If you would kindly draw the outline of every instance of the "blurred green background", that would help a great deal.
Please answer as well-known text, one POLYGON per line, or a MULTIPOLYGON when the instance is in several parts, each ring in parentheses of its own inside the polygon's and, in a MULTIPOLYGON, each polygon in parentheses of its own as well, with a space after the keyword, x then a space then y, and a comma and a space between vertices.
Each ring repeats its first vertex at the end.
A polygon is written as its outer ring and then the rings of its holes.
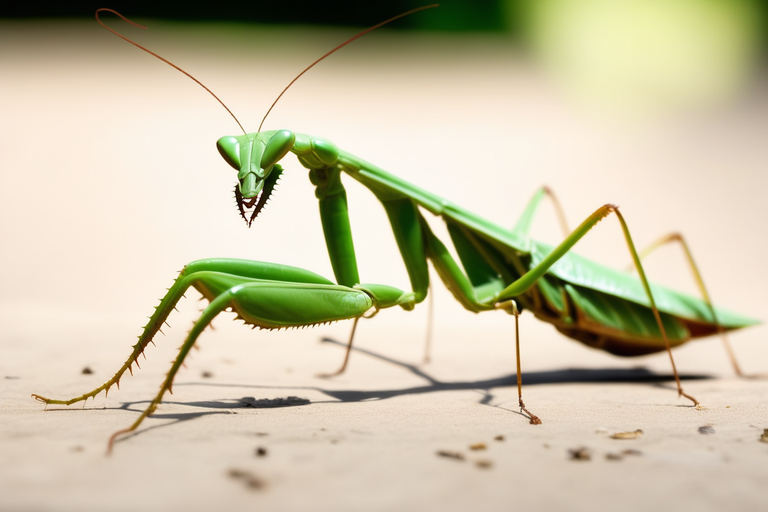
MULTIPOLYGON (((443 0, 438 8, 397 20, 388 29, 477 34, 504 35, 578 102, 609 110, 642 114, 706 108, 734 98, 759 79, 768 50, 768 0, 443 0)), ((190 2, 128 2, 116 0, 106 4, 60 2, 46 7, 18 2, 0 6, 0 18, 91 18, 97 7, 110 7, 135 20, 163 19, 172 21, 366 27, 427 3, 413 0, 392 0, 385 2, 363 2, 350 0, 273 2, 264 1, 233 3, 218 7, 190 2)))
MULTIPOLYGON (((0 18, 34 18, 91 17, 98 7, 108 7, 122 12, 128 16, 187 21, 223 21, 274 24, 306 24, 340 26, 365 26, 375 24, 394 15, 430 3, 413 0, 390 0, 383 2, 364 2, 353 0, 270 2, 265 1, 231 2, 221 8, 180 1, 152 2, 114 0, 110 2, 58 2, 44 7, 40 4, 16 2, 0 5, 0 18)), ((475 31, 508 32, 522 39, 538 14, 554 9, 566 11, 580 9, 589 14, 600 4, 610 5, 615 11, 625 11, 629 16, 641 4, 649 5, 688 6, 692 12, 722 8, 749 11, 751 21, 764 28, 768 21, 768 3, 764 0, 671 0, 657 1, 609 0, 605 1, 585 0, 444 0, 439 2, 440 8, 423 15, 409 17, 398 21, 395 26, 402 29, 453 31, 475 31)), ((768 44, 765 30, 760 30, 763 47, 768 44)))

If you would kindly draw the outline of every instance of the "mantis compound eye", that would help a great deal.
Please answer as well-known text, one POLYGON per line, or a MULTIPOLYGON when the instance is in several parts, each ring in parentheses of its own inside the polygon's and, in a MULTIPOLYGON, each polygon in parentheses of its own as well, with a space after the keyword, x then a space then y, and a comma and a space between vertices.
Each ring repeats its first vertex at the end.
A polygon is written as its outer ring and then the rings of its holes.
POLYGON ((226 136, 220 138, 217 142, 217 149, 226 162, 236 170, 240 170, 241 165, 240 156, 240 145, 238 139, 233 136, 226 136))
POLYGON ((267 144, 262 155, 260 163, 261 169, 267 171, 283 158, 292 148, 296 138, 294 133, 288 130, 281 130, 274 134, 267 144))

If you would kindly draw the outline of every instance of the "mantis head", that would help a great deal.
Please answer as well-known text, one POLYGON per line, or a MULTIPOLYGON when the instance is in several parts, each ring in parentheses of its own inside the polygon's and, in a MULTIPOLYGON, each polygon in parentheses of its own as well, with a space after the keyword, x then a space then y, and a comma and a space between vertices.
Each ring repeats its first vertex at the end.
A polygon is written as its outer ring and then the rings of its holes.
POLYGON ((292 149, 295 139, 295 134, 287 129, 277 131, 268 131, 237 136, 226 136, 219 139, 217 143, 217 148, 222 156, 238 173, 238 183, 235 187, 235 195, 239 211, 249 227, 266 204, 282 172, 282 167, 277 163, 292 149))

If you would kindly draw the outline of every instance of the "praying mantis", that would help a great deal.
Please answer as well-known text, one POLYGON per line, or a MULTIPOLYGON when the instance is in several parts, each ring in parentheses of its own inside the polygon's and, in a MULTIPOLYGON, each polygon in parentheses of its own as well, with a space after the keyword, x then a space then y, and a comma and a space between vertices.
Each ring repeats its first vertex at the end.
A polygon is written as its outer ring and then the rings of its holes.
MULTIPOLYGON (((520 311, 527 310, 562 333, 585 344, 617 355, 630 356, 666 351, 669 355, 679 392, 697 406, 698 401, 683 391, 670 349, 690 340, 756 324, 754 320, 713 306, 686 243, 678 235, 665 239, 682 243, 702 295, 700 299, 649 283, 623 216, 615 205, 600 206, 555 247, 533 240, 530 235, 531 224, 544 199, 552 195, 548 188, 538 190, 513 229, 503 228, 423 188, 414 185, 343 150, 327 139, 283 129, 248 133, 240 125, 243 135, 224 136, 216 143, 221 156, 237 173, 235 195, 240 215, 251 226, 263 209, 283 172, 282 159, 292 152, 309 172, 309 179, 314 186, 326 245, 334 276, 332 280, 305 269, 274 263, 234 259, 202 259, 186 265, 149 320, 126 362, 104 385, 70 400, 54 400, 34 394, 34 398, 47 404, 71 404, 89 399, 117 384, 145 350, 188 288, 193 287, 209 302, 185 340, 157 395, 131 426, 112 435, 110 446, 120 435, 136 430, 159 406, 187 356, 206 327, 222 312, 232 310, 249 325, 263 329, 308 326, 343 320, 354 321, 347 354, 351 348, 357 322, 387 308, 413 309, 427 298, 430 285, 429 263, 454 297, 466 309, 475 312, 501 310, 511 314, 515 323, 519 406, 534 425, 542 421, 528 410, 522 398, 522 375, 517 324, 520 311), (411 290, 402 290, 386 284, 364 282, 360 277, 343 181, 351 178, 367 188, 384 208, 410 281, 411 290), (602 219, 612 214, 618 218, 637 273, 619 272, 592 262, 573 253, 570 249, 602 219), (458 261, 431 228, 426 215, 438 216, 446 225, 458 261)), ((332 52, 368 31, 335 48, 309 66, 302 74, 332 52)), ((188 73, 158 57, 184 74, 188 73)))

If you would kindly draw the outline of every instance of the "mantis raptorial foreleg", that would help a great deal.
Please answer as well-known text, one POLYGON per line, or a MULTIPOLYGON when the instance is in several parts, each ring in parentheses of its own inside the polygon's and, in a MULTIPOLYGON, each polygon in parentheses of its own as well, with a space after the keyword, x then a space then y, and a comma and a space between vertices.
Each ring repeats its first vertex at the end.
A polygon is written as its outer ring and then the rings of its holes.
POLYGON ((244 260, 224 259, 199 260, 187 265, 156 309, 128 360, 113 378, 95 390, 70 400, 58 400, 32 395, 44 403, 68 405, 92 397, 118 383, 123 374, 136 361, 185 292, 193 286, 210 302, 194 325, 182 346, 157 395, 140 417, 128 428, 113 435, 110 445, 118 435, 135 430, 147 416, 155 411, 166 391, 171 391, 174 378, 189 351, 201 333, 219 313, 228 309, 236 313, 238 317, 255 328, 272 329, 313 325, 347 319, 356 319, 372 308, 385 308, 397 305, 410 305, 411 295, 389 286, 369 284, 350 287, 336 284, 316 274, 296 267, 244 260))

